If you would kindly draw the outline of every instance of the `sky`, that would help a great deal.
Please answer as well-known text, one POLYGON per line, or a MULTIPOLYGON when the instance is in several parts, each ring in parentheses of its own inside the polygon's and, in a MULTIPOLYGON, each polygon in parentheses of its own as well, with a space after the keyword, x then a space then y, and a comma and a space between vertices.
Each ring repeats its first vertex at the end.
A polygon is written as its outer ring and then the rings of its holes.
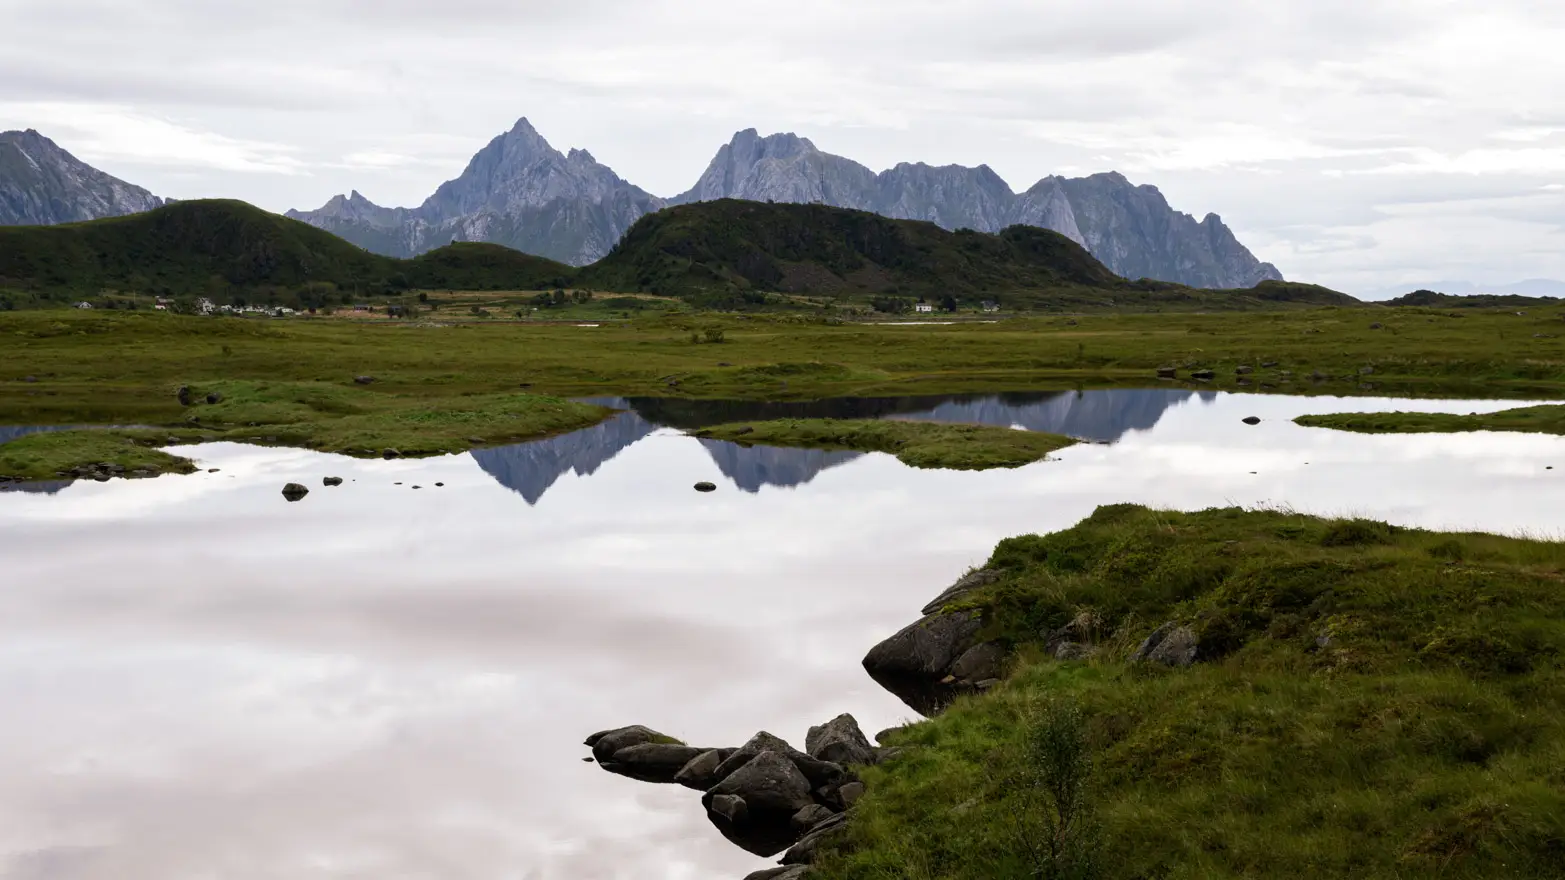
POLYGON ((1565 106, 1554 95, 1565 74, 1565 3, 1524 0, 806 0, 440 0, 0 0, 0 129, 36 128, 88 163, 169 198, 235 197, 275 211, 315 207, 353 188, 382 205, 417 205, 492 138, 525 115, 556 148, 584 147, 626 179, 664 197, 686 190, 736 130, 793 131, 879 171, 903 160, 990 166, 1019 191, 1045 176, 1115 171, 1159 188, 1179 211, 1220 214, 1245 244, 1288 276, 1363 295, 1382 295, 1444 280, 1499 284, 1565 273, 1565 106))

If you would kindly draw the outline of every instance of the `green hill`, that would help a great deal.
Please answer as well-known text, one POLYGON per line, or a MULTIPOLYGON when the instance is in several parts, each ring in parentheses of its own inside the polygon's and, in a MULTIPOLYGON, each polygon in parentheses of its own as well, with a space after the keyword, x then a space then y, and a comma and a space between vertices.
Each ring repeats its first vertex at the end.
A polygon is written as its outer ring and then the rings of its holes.
POLYGON ((1341 305, 1357 303, 1351 297, 1314 286, 1269 282, 1251 291, 1206 292, 1152 280, 1130 281, 1117 276, 1082 247, 1055 231, 1016 225, 996 234, 946 230, 927 222, 890 219, 873 213, 813 205, 758 203, 730 199, 679 206, 640 218, 608 256, 583 270, 580 283, 594 288, 643 291, 716 302, 740 302, 766 292, 964 300, 1001 299, 1009 306, 1088 306, 1096 304, 1130 305, 1180 301, 1261 305, 1283 301, 1341 305))
POLYGON ((38 292, 51 299, 92 296, 108 291, 177 295, 248 293, 331 286, 344 291, 364 292, 415 287, 467 289, 535 289, 566 280, 575 271, 568 266, 489 244, 453 244, 408 261, 374 255, 326 232, 237 201, 209 200, 176 203, 150 212, 77 224, 0 228, 0 287, 38 292))
POLYGON ((346 302, 358 296, 421 289, 476 290, 533 290, 574 286, 607 291, 646 292, 682 297, 699 306, 730 308, 776 301, 775 293, 823 295, 878 301, 890 310, 909 309, 914 299, 968 303, 999 299, 1008 309, 1189 308, 1268 308, 1280 303, 1357 304, 1351 297, 1311 285, 1272 282, 1244 291, 1203 291, 1163 282, 1119 278, 1072 240, 1048 230, 1016 225, 996 235, 942 229, 931 223, 888 219, 877 214, 820 206, 722 200, 676 207, 641 218, 606 258, 582 270, 492 244, 455 243, 407 261, 373 254, 322 230, 236 201, 185 201, 137 215, 67 225, 0 228, 0 288, 56 302, 125 294, 290 300, 309 306, 346 302))
POLYGON ((1513 294, 1494 294, 1452 295, 1425 289, 1421 289, 1383 302, 1389 306, 1418 306, 1444 308, 1519 307, 1556 305, 1561 301, 1554 297, 1535 297, 1513 294))

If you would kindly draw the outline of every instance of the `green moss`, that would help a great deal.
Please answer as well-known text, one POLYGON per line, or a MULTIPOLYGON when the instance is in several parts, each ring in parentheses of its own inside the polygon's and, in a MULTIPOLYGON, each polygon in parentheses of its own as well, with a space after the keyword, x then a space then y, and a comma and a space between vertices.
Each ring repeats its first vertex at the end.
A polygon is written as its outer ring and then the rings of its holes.
POLYGON ((874 420, 790 419, 719 426, 695 431, 694 436, 753 444, 837 450, 873 451, 893 454, 911 467, 971 470, 1018 467, 1044 459, 1048 453, 1073 445, 1076 440, 1058 435, 985 426, 916 421, 874 420))
POLYGON ((1565 405, 1540 405, 1506 410, 1488 414, 1457 415, 1453 414, 1395 412, 1388 413, 1309 415, 1298 417, 1295 421, 1302 426, 1327 428, 1362 433, 1450 433, 1480 431, 1502 431, 1565 434, 1565 405))
POLYGON ((940 717, 898 731, 901 758, 865 772, 868 790, 850 822, 850 845, 819 866, 826 878, 1020 878, 1034 867, 1018 834, 1027 792, 1014 786, 1039 706, 1064 705, 1080 711, 1091 758, 1088 822, 1097 828, 1093 877, 1555 877, 1565 852, 1565 545, 1476 534, 1446 534, 1264 511, 1220 510, 1183 514, 1116 505, 1061 533, 1002 541, 991 561, 1003 578, 973 600, 1018 650, 1018 669, 1002 687, 959 701, 940 717), (1180 670, 1128 665, 1128 655, 1148 632, 1165 621, 1179 621, 1199 633, 1200 661, 1180 670), (1089 662, 1054 662, 1039 649, 1040 634, 1074 619, 1095 621, 1099 653, 1089 662))
POLYGON ((128 474, 147 476, 166 473, 189 473, 196 469, 192 461, 150 447, 145 436, 131 432, 85 429, 34 434, 0 445, 0 477, 21 481, 55 480, 83 469, 104 465, 122 469, 128 474))

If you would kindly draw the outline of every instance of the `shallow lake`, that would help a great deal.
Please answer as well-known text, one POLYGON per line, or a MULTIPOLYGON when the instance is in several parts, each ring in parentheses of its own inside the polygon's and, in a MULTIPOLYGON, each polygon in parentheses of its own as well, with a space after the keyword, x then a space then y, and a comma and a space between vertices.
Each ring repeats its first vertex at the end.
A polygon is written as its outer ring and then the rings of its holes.
POLYGON ((361 461, 295 450, 216 444, 185 449, 214 472, 137 481, 50 483, 0 495, 0 877, 10 880, 165 880, 172 877, 418 880, 738 877, 769 864, 731 846, 705 821, 696 792, 627 781, 583 762, 582 737, 595 730, 640 722, 701 745, 737 745, 762 728, 801 744, 806 727, 849 710, 871 734, 913 714, 865 676, 858 662, 871 645, 915 619, 919 608, 1008 535, 1066 528, 1103 503, 1134 502, 1189 509, 1218 505, 1281 505, 1312 513, 1366 515, 1408 525, 1565 535, 1565 437, 1515 434, 1364 436, 1293 426, 1296 414, 1353 410, 1492 411, 1519 403, 1265 396, 1125 389, 1101 392, 771 404, 616 401, 626 412, 590 430, 531 444, 418 461, 361 461), (1019 471, 913 471, 889 456, 757 448, 687 438, 673 428, 777 415, 939 418, 1062 432, 1094 440, 1019 471), (290 480, 312 487, 304 501, 288 504, 279 491, 290 480), (711 496, 690 489, 700 479, 720 485, 711 496))

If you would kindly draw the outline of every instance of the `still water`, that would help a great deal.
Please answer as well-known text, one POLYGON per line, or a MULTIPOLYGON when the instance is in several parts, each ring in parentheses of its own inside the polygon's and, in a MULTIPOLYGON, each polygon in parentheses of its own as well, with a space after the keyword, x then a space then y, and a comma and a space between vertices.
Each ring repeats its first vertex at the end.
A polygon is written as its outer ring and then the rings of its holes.
POLYGON ((920 606, 1010 534, 1066 528, 1100 504, 1127 501, 1190 509, 1216 505, 1283 505, 1315 513, 1367 515, 1409 525, 1565 535, 1565 437, 1512 434, 1361 436, 1294 426, 1299 413, 1356 410, 1490 411, 1517 404, 1226 395, 1154 390, 776 405, 626 400, 624 414, 587 431, 532 444, 422 461, 359 461, 302 451, 214 443, 188 451, 214 472, 130 482, 47 484, 0 496, 0 879, 163 880, 167 878, 453 880, 670 877, 734 880, 767 864, 727 844, 705 820, 695 792, 616 778, 580 761, 587 732, 640 722, 703 745, 738 745, 760 728, 801 743, 807 726, 851 710, 870 733, 911 715, 865 676, 858 663, 869 646, 914 619, 920 606), (954 419, 1068 433, 1093 440, 1021 470, 974 473, 910 470, 889 456, 741 447, 689 438, 672 428, 780 414, 954 419), (303 502, 287 504, 279 489, 291 480, 313 488, 303 502), (699 479, 719 483, 713 496, 690 491, 699 479), (320 486, 329 474, 349 481, 337 490, 320 486))

